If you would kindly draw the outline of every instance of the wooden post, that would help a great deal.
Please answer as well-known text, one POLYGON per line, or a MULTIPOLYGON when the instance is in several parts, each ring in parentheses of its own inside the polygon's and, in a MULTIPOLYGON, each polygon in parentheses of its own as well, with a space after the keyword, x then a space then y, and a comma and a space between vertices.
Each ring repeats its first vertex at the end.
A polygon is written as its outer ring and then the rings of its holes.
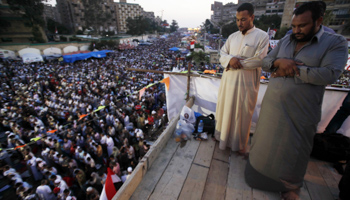
POLYGON ((191 71, 191 62, 188 63, 188 68, 187 77, 188 75, 187 84, 187 94, 186 101, 190 100, 189 99, 190 87, 191 71))

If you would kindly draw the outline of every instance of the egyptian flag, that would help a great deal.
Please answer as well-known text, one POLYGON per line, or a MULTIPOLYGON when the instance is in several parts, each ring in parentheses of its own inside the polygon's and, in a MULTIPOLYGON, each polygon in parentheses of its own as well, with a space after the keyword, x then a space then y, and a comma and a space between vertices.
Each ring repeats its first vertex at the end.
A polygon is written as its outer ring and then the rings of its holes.
POLYGON ((195 45, 195 41, 191 41, 190 44, 190 49, 194 49, 195 45))
POLYGON ((114 185, 114 180, 113 182, 112 176, 115 175, 109 167, 107 169, 108 172, 104 187, 103 188, 102 192, 100 196, 100 200, 112 200, 112 199, 115 195, 117 193, 116 189, 114 185))

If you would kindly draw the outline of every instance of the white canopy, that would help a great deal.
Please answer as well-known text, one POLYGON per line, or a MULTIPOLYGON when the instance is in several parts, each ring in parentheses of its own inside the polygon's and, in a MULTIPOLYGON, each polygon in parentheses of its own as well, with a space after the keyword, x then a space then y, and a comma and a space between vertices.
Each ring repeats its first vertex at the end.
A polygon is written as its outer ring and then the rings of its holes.
POLYGON ((88 51, 89 50, 89 46, 87 45, 82 46, 80 47, 80 51, 88 51))
POLYGON ((78 49, 78 47, 74 46, 68 46, 64 48, 63 51, 64 53, 68 53, 80 51, 78 49))
POLYGON ((8 58, 15 59, 16 57, 16 56, 15 52, 10 50, 0 49, 0 58, 8 58))
POLYGON ((18 53, 20 57, 24 57, 22 55, 26 54, 28 53, 41 55, 40 50, 35 48, 25 48, 20 50, 19 49, 18 53))
POLYGON ((45 56, 49 56, 62 55, 62 53, 61 49, 54 47, 49 47, 51 48, 44 49, 43 52, 45 56))
POLYGON ((43 57, 41 55, 37 54, 29 53, 25 53, 27 54, 24 54, 21 56, 23 61, 23 63, 27 63, 38 62, 43 61, 43 57))

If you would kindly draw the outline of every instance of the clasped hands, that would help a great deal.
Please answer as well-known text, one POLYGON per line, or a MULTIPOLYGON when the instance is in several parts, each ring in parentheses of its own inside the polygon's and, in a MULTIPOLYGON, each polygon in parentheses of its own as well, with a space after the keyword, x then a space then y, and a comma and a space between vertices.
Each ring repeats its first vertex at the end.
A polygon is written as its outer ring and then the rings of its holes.
POLYGON ((244 60, 239 58, 233 57, 230 59, 230 61, 227 67, 226 66, 226 71, 230 70, 231 69, 242 69, 243 67, 241 63, 239 62, 242 60, 244 60))
POLYGON ((299 69, 298 69, 297 65, 304 65, 303 63, 290 59, 285 59, 281 58, 283 59, 278 59, 274 61, 274 68, 276 68, 278 69, 271 73, 271 76, 272 78, 289 76, 289 77, 298 76, 300 75, 299 69))

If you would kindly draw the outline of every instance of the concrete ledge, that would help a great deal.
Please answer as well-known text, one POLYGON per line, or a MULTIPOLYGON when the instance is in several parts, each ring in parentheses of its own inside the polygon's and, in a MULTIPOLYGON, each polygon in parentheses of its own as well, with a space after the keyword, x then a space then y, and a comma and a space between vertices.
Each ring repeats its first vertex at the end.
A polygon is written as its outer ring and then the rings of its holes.
MULTIPOLYGON (((177 124, 177 122, 180 116, 179 112, 178 115, 170 121, 167 127, 156 141, 151 147, 147 153, 139 163, 132 173, 132 174, 123 185, 116 194, 113 198, 113 200, 129 200, 132 195, 142 180, 142 179, 157 157, 172 136, 177 124)), ((191 108, 194 103, 194 97, 191 97, 189 101, 185 105, 191 108)))

